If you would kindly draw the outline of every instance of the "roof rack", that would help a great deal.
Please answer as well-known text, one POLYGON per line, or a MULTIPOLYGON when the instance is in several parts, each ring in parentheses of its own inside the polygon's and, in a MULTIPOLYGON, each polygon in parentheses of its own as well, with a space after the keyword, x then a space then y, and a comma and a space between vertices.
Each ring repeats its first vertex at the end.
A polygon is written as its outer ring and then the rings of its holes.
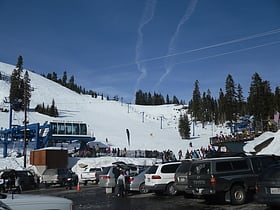
POLYGON ((206 158, 211 158, 226 157, 247 157, 247 154, 242 152, 211 152, 206 154, 206 158))

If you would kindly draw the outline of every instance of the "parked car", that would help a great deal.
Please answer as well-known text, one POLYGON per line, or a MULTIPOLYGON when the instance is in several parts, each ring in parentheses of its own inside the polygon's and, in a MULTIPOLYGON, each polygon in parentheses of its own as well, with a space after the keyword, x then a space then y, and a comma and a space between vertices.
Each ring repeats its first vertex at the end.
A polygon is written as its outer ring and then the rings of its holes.
POLYGON ((174 177, 176 169, 178 168, 181 163, 182 162, 165 162, 167 163, 156 164, 150 167, 148 171, 146 172, 145 177, 145 188, 149 191, 159 194, 165 193, 171 195, 176 195, 177 191, 174 185, 175 183, 174 177))
POLYGON ((259 177, 256 186, 256 199, 258 203, 263 203, 271 207, 272 208, 279 209, 280 205, 280 165, 279 163, 271 166, 264 171, 259 177))
POLYGON ((112 166, 102 168, 102 174, 99 175, 99 181, 98 185, 101 187, 106 188, 106 192, 108 193, 113 192, 116 186, 116 181, 118 177, 120 174, 121 170, 126 171, 128 174, 128 176, 126 176, 126 186, 127 190, 129 186, 128 180, 129 176, 133 176, 138 173, 139 173, 139 166, 137 166, 133 164, 127 164, 123 162, 116 162, 112 164, 112 166))
POLYGON ((47 187, 51 185, 55 185, 66 186, 71 180, 71 184, 75 186, 78 182, 78 176, 74 172, 67 168, 56 168, 52 169, 46 169, 43 173, 41 177, 41 183, 44 183, 46 186, 47 187))
POLYGON ((86 168, 85 171, 82 172, 80 176, 79 182, 85 185, 87 185, 88 182, 97 183, 99 182, 99 176, 102 172, 102 168, 100 167, 95 167, 93 168, 86 168))
POLYGON ((114 166, 110 166, 108 167, 104 167, 102 171, 103 171, 102 174, 99 175, 99 181, 98 185, 101 187, 107 188, 106 189, 106 191, 113 191, 113 187, 114 189, 116 185, 116 180, 117 178, 120 174, 120 172, 118 168, 114 166))
POLYGON ((127 190, 130 191, 134 191, 142 193, 142 194, 147 193, 148 193, 148 191, 145 186, 145 174, 148 170, 151 167, 145 167, 139 171, 140 173, 135 174, 128 177, 127 190))
POLYGON ((37 187, 37 181, 34 175, 31 171, 27 170, 18 170, 10 169, 7 169, 0 171, 0 177, 2 181, 0 183, 0 188, 2 192, 6 192, 10 191, 17 192, 15 191, 20 192, 23 190, 33 189, 37 187))
POLYGON ((228 157, 210 158, 194 161, 191 166, 188 177, 188 186, 185 193, 192 193, 195 195, 200 195, 210 202, 220 199, 229 202, 234 205, 242 204, 246 202, 247 196, 253 194, 255 191, 255 187, 258 176, 270 165, 278 161, 280 157, 271 155, 253 155, 247 156, 241 155, 243 156, 228 157))
POLYGON ((191 158, 186 160, 183 160, 182 162, 177 169, 175 173, 175 187, 178 192, 178 193, 182 193, 185 194, 185 192, 188 186, 188 176, 189 172, 192 162, 191 158))
POLYGON ((44 210, 48 209, 65 210, 74 210, 73 202, 70 200, 65 198, 50 196, 37 195, 19 194, 3 194, 0 198, 0 202, 4 203, 4 206, 8 206, 7 210, 13 209, 14 210, 44 210))

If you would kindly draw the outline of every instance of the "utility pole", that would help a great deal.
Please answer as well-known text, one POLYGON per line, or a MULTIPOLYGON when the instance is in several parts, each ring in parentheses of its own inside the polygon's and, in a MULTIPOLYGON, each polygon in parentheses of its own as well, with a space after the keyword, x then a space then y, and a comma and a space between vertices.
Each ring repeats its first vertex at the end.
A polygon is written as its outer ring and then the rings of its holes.
POLYGON ((144 123, 144 112, 141 112, 142 116, 142 123, 144 123))
POLYGON ((26 168, 26 161, 27 163, 26 159, 27 142, 26 140, 27 138, 27 103, 26 88, 26 84, 24 84, 24 149, 23 153, 24 157, 24 168, 26 168))

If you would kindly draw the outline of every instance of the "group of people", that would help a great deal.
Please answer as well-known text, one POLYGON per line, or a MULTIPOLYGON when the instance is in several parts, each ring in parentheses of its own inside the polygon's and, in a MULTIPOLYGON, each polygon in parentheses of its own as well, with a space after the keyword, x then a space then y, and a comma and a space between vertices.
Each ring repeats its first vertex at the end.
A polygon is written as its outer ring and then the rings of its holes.
POLYGON ((126 157, 127 155, 127 151, 125 147, 123 150, 120 150, 120 148, 113 148, 112 151, 112 156, 117 157, 126 157))
MULTIPOLYGON (((207 154, 211 153, 216 152, 216 150, 214 146, 208 145, 208 147, 206 148, 202 147, 199 149, 187 150, 186 154, 185 155, 185 159, 201 159, 205 158, 207 154)), ((178 153, 178 157, 179 155, 179 154, 181 150, 178 153)))

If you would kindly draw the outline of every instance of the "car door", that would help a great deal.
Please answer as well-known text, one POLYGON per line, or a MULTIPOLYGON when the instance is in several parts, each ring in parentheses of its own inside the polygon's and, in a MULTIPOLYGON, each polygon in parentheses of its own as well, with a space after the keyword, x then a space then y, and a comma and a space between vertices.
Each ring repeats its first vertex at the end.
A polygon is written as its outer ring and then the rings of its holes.
POLYGON ((171 182, 174 182, 175 181, 174 177, 176 170, 180 164, 181 163, 173 163, 175 164, 171 164, 163 165, 161 169, 161 175, 162 179, 161 180, 163 184, 167 184, 171 182))

